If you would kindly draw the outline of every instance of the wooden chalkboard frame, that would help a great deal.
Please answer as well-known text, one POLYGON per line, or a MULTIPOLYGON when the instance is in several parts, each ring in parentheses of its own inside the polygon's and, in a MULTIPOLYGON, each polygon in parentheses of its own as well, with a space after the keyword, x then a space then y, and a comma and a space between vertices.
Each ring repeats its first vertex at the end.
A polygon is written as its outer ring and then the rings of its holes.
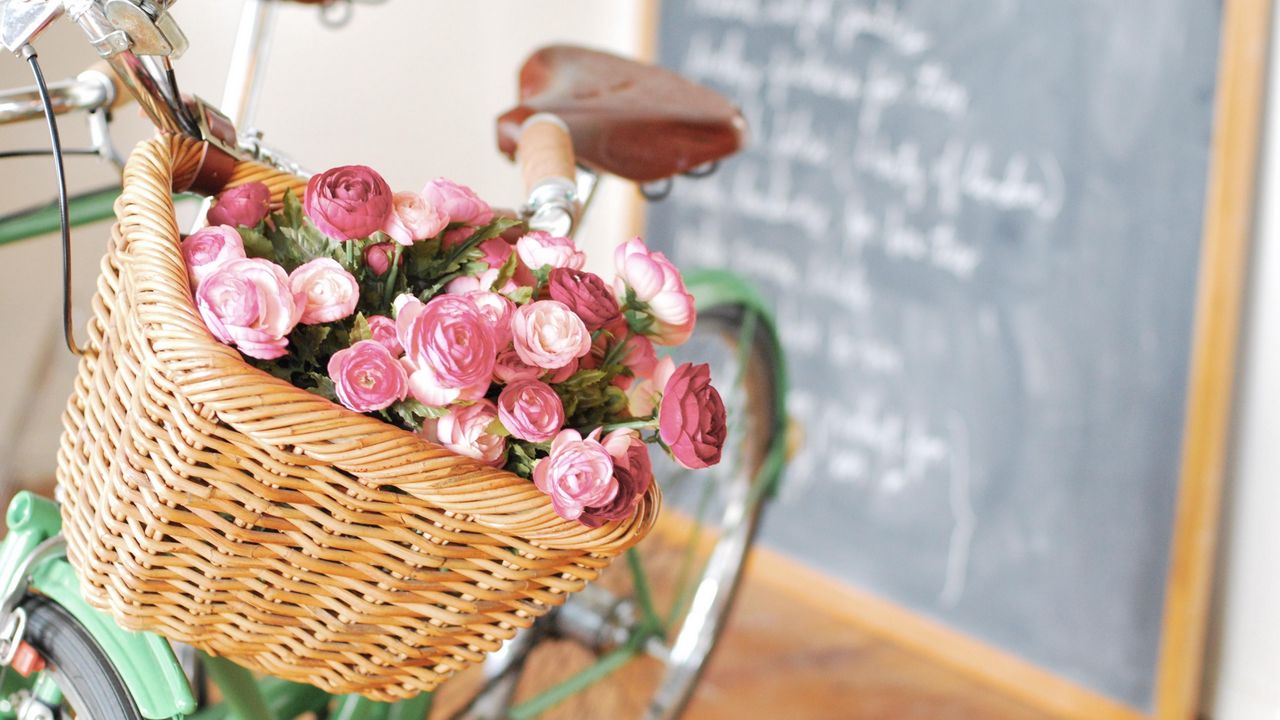
MULTIPOLYGON (((753 551, 754 578, 786 578, 777 588, 798 600, 949 665, 1057 716, 1082 720, 1192 719, 1197 713, 1223 483, 1230 436, 1230 422, 1243 296, 1254 212, 1254 195, 1272 10, 1271 0, 1224 0, 1210 153, 1180 469, 1166 584, 1153 713, 1128 706, 910 610, 807 568, 773 551, 753 551)), ((642 0, 638 47, 643 57, 655 59, 662 0, 642 0)), ((637 203, 632 224, 639 231, 645 222, 642 206, 637 203)))

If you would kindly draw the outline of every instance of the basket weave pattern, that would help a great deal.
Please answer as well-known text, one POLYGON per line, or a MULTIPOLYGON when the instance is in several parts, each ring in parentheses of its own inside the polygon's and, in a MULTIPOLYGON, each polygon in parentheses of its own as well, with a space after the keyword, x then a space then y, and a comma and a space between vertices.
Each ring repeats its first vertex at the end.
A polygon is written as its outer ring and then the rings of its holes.
MULTIPOLYGON (((129 160, 110 247, 103 261, 85 353, 67 410, 57 468, 69 554, 89 601, 129 629, 152 631, 275 676, 313 684, 333 693, 358 692, 378 700, 405 698, 427 690, 490 651, 581 587, 651 528, 661 503, 656 486, 643 498, 634 518, 593 529, 555 516, 548 499, 526 480, 473 462, 411 434, 343 408, 251 367, 232 349, 211 338, 194 309, 170 190, 195 172, 201 153, 198 142, 165 135, 140 144, 129 160)), ((253 163, 240 164, 229 185, 265 181, 278 204, 286 188, 301 194, 305 181, 253 163)))

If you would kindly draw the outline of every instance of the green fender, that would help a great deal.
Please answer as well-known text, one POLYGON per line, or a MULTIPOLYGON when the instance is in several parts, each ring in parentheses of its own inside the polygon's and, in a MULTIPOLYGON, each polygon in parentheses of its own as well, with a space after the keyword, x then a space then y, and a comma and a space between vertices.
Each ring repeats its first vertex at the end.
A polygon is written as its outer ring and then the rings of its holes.
POLYGON ((683 274, 687 288, 694 297, 697 310, 701 313, 723 306, 741 306, 751 311, 748 322, 744 324, 743 334, 762 331, 767 334, 773 355, 774 391, 775 423, 771 435, 770 448, 756 480, 758 491, 771 495, 775 494, 784 471, 788 453, 788 435, 789 421, 786 408, 788 377, 785 358, 770 305, 748 281, 727 271, 712 269, 696 269, 683 274))
MULTIPOLYGON (((128 631, 117 625, 110 616, 91 607, 82 597, 77 577, 64 556, 58 556, 39 565, 32 574, 32 586, 40 593, 58 603, 82 624, 97 642, 117 670, 143 716, 149 720, 166 720, 182 717, 196 711, 196 702, 185 676, 167 641, 154 634, 128 631)), ((57 504, 26 491, 15 496, 7 512, 9 531, 0 546, 0 588, 17 568, 17 563, 38 544, 60 531, 60 520, 57 504)))

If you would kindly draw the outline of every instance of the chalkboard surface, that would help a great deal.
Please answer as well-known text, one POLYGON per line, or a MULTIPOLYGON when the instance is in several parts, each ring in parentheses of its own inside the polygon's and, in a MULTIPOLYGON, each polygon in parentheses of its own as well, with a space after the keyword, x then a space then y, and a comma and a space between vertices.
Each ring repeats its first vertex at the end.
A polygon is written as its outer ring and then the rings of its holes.
POLYGON ((727 267, 756 281, 775 305, 794 380, 789 410, 804 428, 805 442, 766 521, 763 541, 804 562, 1132 706, 1151 708, 1179 467, 1212 120, 1220 5, 1206 0, 1100 2, 1000 0, 664 0, 659 38, 661 62, 736 99, 753 127, 753 147, 706 180, 681 181, 671 198, 650 210, 648 235, 683 265, 727 267))

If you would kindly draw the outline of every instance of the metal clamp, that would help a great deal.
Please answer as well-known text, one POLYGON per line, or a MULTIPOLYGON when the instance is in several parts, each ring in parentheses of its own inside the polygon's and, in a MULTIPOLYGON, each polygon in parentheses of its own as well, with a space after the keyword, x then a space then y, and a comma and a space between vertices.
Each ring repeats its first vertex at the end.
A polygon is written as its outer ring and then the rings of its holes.
POLYGON ((572 234, 579 209, 576 185, 568 179, 553 177, 540 182, 531 190, 527 203, 522 209, 522 214, 530 228, 547 232, 553 235, 567 237, 572 234))
POLYGON ((11 576, 10 582, 0 595, 0 667, 8 666, 16 653, 26 628, 26 612, 18 606, 26 595, 33 570, 43 562, 54 557, 65 554, 66 548, 65 537, 60 533, 48 538, 35 547, 22 561, 11 576))

